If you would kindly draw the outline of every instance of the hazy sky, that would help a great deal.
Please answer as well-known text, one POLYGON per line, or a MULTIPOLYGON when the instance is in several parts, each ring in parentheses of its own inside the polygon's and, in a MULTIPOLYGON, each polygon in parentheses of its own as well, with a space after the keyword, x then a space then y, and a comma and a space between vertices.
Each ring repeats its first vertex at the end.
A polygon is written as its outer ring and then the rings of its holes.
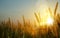
POLYGON ((45 6, 52 8, 50 9, 54 10, 55 5, 57 1, 59 2, 58 11, 59 13, 60 7, 60 0, 0 0, 0 20, 7 19, 9 17, 16 19, 20 19, 23 14, 26 18, 28 18, 32 19, 34 16, 34 14, 33 13, 39 10, 44 10, 43 9, 43 7, 47 7, 45 6), (40 9, 40 8, 41 8, 42 9, 40 9))

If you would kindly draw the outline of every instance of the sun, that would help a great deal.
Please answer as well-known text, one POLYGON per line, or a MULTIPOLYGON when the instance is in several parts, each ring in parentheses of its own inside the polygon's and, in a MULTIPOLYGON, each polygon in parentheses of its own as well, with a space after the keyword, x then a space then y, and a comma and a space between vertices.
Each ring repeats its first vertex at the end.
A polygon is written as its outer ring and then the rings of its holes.
POLYGON ((50 12, 48 5, 45 4, 44 6, 44 4, 40 6, 37 12, 38 12, 40 13, 36 16, 40 17, 38 18, 39 22, 38 23, 38 27, 41 26, 52 26, 54 23, 54 18, 53 13, 50 12))
POLYGON ((40 23, 41 27, 43 25, 44 26, 45 25, 50 26, 48 25, 52 26, 54 22, 54 19, 52 17, 48 17, 46 18, 42 18, 41 22, 40 23))
POLYGON ((54 20, 52 19, 54 18, 48 17, 46 23, 49 25, 53 25, 54 20))
POLYGON ((42 26, 47 25, 48 26, 52 26, 54 22, 54 20, 50 13, 48 12, 49 13, 46 12, 44 13, 45 15, 42 14, 41 17, 40 25, 42 26))

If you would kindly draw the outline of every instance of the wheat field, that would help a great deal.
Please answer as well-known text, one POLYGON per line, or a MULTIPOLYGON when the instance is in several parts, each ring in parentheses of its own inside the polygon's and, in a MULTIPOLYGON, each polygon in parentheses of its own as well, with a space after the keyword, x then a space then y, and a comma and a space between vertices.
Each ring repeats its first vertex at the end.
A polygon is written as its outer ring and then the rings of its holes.
MULTIPOLYGON (((52 14, 50 15, 55 18, 54 19, 55 20, 53 26, 52 27, 49 27, 45 25, 45 26, 40 26, 39 22, 40 23, 41 19, 40 19, 40 14, 39 13, 34 13, 34 15, 36 19, 36 21, 34 21, 35 22, 34 25, 32 25, 29 20, 26 20, 24 16, 22 16, 22 19, 23 19, 23 25, 21 24, 21 22, 19 22, 19 20, 16 22, 17 24, 14 23, 9 17, 7 21, 2 21, 2 22, 0 22, 0 38, 60 38, 60 14, 56 14, 57 13, 58 2, 56 3, 56 7, 55 6, 54 15, 52 16, 52 14), (39 25, 39 27, 37 29, 36 26, 37 26, 36 21, 37 21, 38 25, 39 25), (34 27, 31 26, 34 26, 34 27), (28 21, 28 22, 27 22, 28 21), (34 27, 35 27, 35 28, 34 27)), ((48 8, 49 12, 52 13, 51 9, 50 8, 48 8)))

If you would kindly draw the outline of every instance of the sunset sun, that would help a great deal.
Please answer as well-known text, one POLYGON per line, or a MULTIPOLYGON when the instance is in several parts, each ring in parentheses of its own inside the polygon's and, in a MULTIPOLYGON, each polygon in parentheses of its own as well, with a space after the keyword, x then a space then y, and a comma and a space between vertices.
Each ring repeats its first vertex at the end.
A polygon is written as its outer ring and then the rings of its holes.
POLYGON ((54 21, 53 18, 49 17, 48 19, 47 17, 47 24, 50 25, 48 24, 52 25, 54 21))
POLYGON ((40 25, 44 25, 42 26, 46 25, 48 26, 51 25, 49 26, 53 25, 54 20, 50 13, 51 12, 44 12, 39 14, 42 16, 40 16, 41 22, 40 20, 40 25))

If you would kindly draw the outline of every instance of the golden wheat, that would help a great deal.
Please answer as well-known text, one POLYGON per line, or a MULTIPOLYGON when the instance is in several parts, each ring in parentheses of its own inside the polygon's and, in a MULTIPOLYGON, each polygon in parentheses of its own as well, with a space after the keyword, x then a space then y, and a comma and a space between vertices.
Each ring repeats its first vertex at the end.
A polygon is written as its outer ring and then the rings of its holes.
POLYGON ((58 7, 58 3, 57 1, 56 6, 54 11, 54 15, 56 15, 56 12, 58 7))
POLYGON ((38 23, 39 21, 40 23, 38 15, 36 14, 38 13, 34 13, 34 14, 38 23))

